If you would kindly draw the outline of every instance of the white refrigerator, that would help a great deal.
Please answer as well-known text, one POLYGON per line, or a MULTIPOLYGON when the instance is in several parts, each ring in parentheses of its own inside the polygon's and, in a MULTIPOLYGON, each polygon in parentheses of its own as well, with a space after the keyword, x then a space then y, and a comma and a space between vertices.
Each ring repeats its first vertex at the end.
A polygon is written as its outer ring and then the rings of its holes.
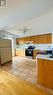
POLYGON ((12 61, 12 44, 11 40, 5 39, 0 38, 0 64, 3 64, 9 62, 7 61, 12 61))

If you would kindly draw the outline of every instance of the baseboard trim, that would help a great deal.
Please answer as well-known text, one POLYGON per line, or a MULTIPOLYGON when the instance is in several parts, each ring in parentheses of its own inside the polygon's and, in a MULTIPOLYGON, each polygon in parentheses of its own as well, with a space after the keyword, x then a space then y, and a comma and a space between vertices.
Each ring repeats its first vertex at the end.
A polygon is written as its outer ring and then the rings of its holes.
POLYGON ((46 91, 51 94, 53 95, 53 90, 45 87, 39 84, 37 84, 37 87, 42 89, 42 90, 46 91))
POLYGON ((12 60, 9 60, 9 61, 2 63, 1 66, 3 65, 11 62, 12 64, 12 60))

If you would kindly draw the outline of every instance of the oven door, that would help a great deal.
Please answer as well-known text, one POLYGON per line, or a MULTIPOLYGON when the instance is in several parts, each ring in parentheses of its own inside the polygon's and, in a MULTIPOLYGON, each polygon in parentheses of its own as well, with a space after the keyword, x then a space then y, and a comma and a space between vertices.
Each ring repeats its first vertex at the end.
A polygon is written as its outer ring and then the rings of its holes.
POLYGON ((31 49, 26 49, 25 51, 25 55, 28 56, 33 56, 33 50, 31 49))

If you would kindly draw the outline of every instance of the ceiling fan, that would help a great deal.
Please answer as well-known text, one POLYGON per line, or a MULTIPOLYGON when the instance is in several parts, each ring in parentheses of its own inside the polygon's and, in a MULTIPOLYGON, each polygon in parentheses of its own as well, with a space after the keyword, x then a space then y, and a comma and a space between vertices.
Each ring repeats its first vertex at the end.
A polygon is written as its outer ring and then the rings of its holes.
POLYGON ((29 34, 29 32, 30 28, 24 28, 26 27, 18 29, 17 29, 16 25, 5 25, 7 26, 0 27, 0 31, 7 31, 11 29, 16 29, 14 30, 18 31, 19 35, 25 35, 29 34))
POLYGON ((26 35, 24 34, 28 34, 26 33, 31 29, 27 28, 22 28, 24 29, 18 29, 18 32, 19 30, 22 34, 26 35))

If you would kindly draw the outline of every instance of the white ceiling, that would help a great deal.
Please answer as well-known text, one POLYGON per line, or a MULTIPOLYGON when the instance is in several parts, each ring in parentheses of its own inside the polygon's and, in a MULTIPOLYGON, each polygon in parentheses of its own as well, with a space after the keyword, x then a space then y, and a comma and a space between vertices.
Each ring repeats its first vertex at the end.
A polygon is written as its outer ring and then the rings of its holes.
POLYGON ((6 0, 7 2, 6 6, 5 7, 1 6, 0 7, 0 30, 1 28, 1 27, 5 27, 6 26, 10 28, 10 29, 7 31, 9 32, 17 34, 19 34, 18 30, 16 29, 23 28, 25 24, 23 24, 27 21, 37 17, 51 10, 52 8, 53 10, 53 0, 6 0), (11 28, 9 27, 13 27, 11 28))

